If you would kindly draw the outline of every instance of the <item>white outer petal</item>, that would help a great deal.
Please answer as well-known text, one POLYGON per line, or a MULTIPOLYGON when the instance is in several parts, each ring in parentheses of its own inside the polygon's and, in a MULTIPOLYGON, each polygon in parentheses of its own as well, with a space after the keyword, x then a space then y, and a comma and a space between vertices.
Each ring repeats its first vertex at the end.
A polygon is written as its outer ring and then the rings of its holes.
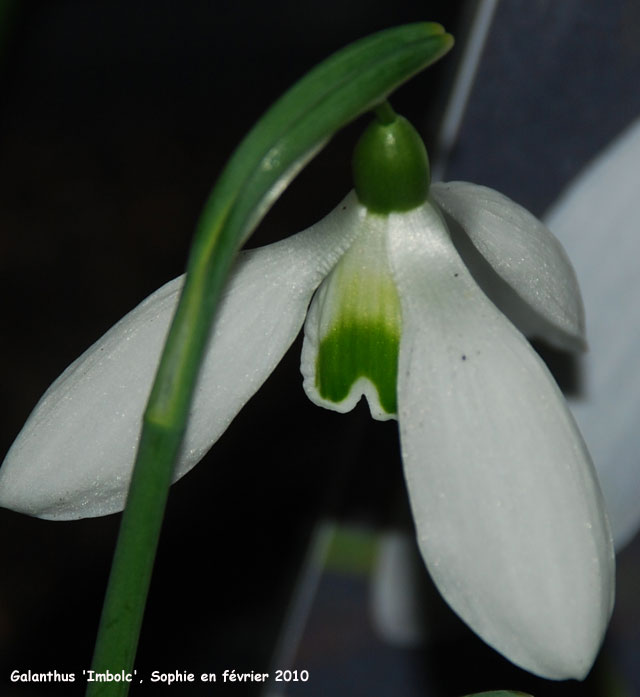
MULTIPOLYGON (((0 472, 0 506, 45 518, 66 519, 103 515, 122 509, 139 438, 141 419, 182 283, 182 277, 163 286, 122 319, 82 355, 54 382, 35 408, 6 457, 0 472)), ((241 254, 232 274, 219 310, 197 386, 189 422, 176 471, 176 479, 190 470, 205 454, 244 405, 268 377, 300 331, 312 293, 350 243, 349 221, 356 209, 355 196, 351 193, 330 216, 307 230, 281 242, 241 254)))
MULTIPOLYGON (((465 182, 451 182, 432 184, 431 194, 439 206, 461 226, 475 248, 505 284, 493 283, 488 293, 523 332, 543 338, 563 349, 582 350, 586 347, 584 332, 584 310, 575 273, 567 255, 562 246, 545 225, 525 209, 508 198, 489 188, 465 182)), ((491 282, 489 275, 485 272, 484 279, 491 282)))
POLYGON ((555 679, 586 676, 598 650, 612 608, 614 585, 613 548, 594 468, 562 396, 545 367, 523 337, 479 290, 454 248, 435 210, 427 205, 391 224, 390 256, 402 303, 403 331, 400 348, 398 390, 399 421, 405 471, 421 549, 433 579, 448 603, 482 638, 515 663, 536 674, 555 679))
POLYGON ((569 398, 570 406, 585 437, 598 471, 617 548, 622 548, 640 528, 640 430, 637 423, 640 410, 640 372, 637 367, 640 350, 640 274, 638 263, 640 256, 640 208, 637 183, 640 176, 640 120, 637 120, 578 178, 555 205, 546 218, 568 250, 580 278, 587 311, 590 351, 583 359, 584 393, 578 398, 569 398))

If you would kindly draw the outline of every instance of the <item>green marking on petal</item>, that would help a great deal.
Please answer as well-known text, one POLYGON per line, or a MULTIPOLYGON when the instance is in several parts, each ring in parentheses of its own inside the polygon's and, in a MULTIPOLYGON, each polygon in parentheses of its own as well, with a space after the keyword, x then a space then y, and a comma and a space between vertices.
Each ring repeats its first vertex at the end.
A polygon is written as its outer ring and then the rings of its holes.
POLYGON ((389 269, 386 246, 387 217, 368 214, 363 221, 363 230, 323 284, 318 299, 320 307, 318 333, 319 340, 315 360, 315 388, 320 398, 327 403, 340 404, 349 397, 357 399, 362 394, 367 395, 373 416, 381 411, 390 416, 397 415, 396 391, 398 354, 401 328, 401 311, 397 290, 389 269), (377 393, 377 406, 375 393, 365 384, 355 385, 361 379, 369 381, 377 393))
POLYGON ((388 329, 382 324, 372 324, 360 323, 350 324, 344 323, 333 329, 321 342, 318 354, 316 369, 316 378, 318 391, 323 398, 336 403, 343 401, 348 395, 353 384, 360 378, 368 378, 377 389, 380 405, 387 414, 397 414, 397 404, 396 395, 399 334, 388 329))

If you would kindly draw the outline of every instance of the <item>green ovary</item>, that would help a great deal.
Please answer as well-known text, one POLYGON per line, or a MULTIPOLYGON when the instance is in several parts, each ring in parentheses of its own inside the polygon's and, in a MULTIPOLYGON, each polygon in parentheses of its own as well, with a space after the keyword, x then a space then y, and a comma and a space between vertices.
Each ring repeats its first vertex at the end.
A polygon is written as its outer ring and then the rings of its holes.
POLYGON ((353 384, 360 378, 368 378, 377 389, 380 406, 389 414, 397 413, 396 393, 399 335, 380 322, 374 323, 345 323, 333 328, 320 344, 316 367, 316 382, 319 393, 324 398, 335 403, 343 401, 348 395, 353 384))

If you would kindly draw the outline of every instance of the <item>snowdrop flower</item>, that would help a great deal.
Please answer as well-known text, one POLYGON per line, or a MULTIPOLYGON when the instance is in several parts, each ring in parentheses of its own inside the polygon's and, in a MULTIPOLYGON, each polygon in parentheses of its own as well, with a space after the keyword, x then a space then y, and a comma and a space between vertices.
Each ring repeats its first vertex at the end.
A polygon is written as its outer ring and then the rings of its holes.
MULTIPOLYGON (((372 123, 358 144, 354 160, 355 190, 320 223, 288 239, 241 255, 232 274, 212 332, 176 474, 180 478, 198 462, 275 367, 304 324, 302 367, 305 391, 315 403, 344 413, 365 396, 374 419, 398 419, 406 479, 421 552, 433 579, 447 602, 482 638, 515 663, 539 675, 557 679, 585 677, 598 650, 612 609, 614 569, 613 547, 598 482, 587 450, 554 380, 517 327, 536 330, 558 345, 578 347, 584 344, 582 307, 575 276, 561 247, 543 225, 515 203, 489 189, 462 182, 429 186, 428 162, 422 141, 406 120, 396 117, 372 123), (504 302, 503 313, 486 295, 504 302)), ((0 473, 0 505, 44 518, 63 519, 106 514, 122 508, 146 400, 182 279, 175 279, 145 300, 67 369, 43 396, 8 454, 0 473)))

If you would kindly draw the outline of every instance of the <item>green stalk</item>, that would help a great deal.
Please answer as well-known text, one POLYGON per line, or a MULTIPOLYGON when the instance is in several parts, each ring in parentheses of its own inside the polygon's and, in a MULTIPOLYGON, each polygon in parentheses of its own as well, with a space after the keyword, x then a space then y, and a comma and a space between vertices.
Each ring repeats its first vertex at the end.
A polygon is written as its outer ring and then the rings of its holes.
MULTIPOLYGON (((98 673, 132 673, 137 644, 168 492, 176 458, 186 426, 189 407, 217 303, 236 253, 289 182, 339 129, 385 99, 398 86, 447 52, 454 41, 438 24, 420 23, 388 30, 359 41, 338 52, 310 72, 273 105, 239 145, 216 184, 198 224, 187 268, 187 277, 168 336, 144 417, 142 434, 110 576, 91 669, 98 673)), ((89 682, 86 697, 125 697, 129 687, 127 682, 89 682)))

